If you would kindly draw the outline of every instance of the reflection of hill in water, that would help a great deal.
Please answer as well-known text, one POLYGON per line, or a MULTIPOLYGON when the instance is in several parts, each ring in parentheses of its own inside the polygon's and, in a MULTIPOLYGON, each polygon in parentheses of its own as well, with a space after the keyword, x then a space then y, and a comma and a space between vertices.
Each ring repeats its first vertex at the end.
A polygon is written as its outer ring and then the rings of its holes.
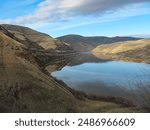
POLYGON ((97 63, 108 62, 108 60, 98 59, 100 58, 95 57, 92 53, 88 52, 86 53, 80 53, 75 56, 71 61, 69 64, 69 66, 73 66, 78 65, 85 63, 97 63))
POLYGON ((98 59, 100 58, 95 57, 92 53, 88 52, 86 53, 79 53, 75 55, 70 55, 55 59, 55 60, 50 61, 47 67, 47 69, 50 73, 55 71, 60 70, 64 67, 67 66, 74 66, 79 65, 85 63, 99 63, 108 62, 108 60, 98 59))

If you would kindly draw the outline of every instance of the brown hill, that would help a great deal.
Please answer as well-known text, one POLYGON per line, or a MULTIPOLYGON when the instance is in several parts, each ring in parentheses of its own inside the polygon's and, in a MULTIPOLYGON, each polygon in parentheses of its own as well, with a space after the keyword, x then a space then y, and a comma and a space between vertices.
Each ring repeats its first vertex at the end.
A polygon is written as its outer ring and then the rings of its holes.
POLYGON ((121 60, 132 61, 141 62, 150 63, 150 40, 146 39, 142 40, 132 41, 122 42, 114 43, 110 45, 101 45, 97 47, 92 51, 94 55, 96 55, 98 57, 110 59, 117 59, 121 60))
MULTIPOLYGON (((117 103, 115 98, 113 101, 108 101, 108 99, 99 100, 95 101, 80 95, 80 93, 76 96, 75 92, 73 92, 68 89, 62 84, 51 77, 49 73, 45 70, 45 66, 41 66, 44 64, 39 64, 37 57, 41 61, 41 57, 37 56, 52 54, 50 52, 45 54, 45 50, 41 47, 35 42, 28 41, 24 33, 18 36, 14 36, 11 31, 6 29, 4 26, 0 27, 0 112, 133 112, 138 110, 133 107, 126 107, 117 103), (37 49, 34 53, 33 49, 37 49), (38 52, 38 55, 34 54, 38 52), (36 44, 32 46, 31 44, 36 44), (80 99, 76 97, 80 97, 80 99)), ((51 57, 50 58, 52 61, 51 57)))
POLYGON ((16 41, 12 39, 4 34, 0 32, 0 112, 69 112, 74 111, 75 107, 74 105, 76 101, 72 94, 66 89, 64 88, 60 85, 52 78, 40 70, 40 68, 36 62, 36 61, 32 55, 27 51, 27 47, 16 41))
POLYGON ((100 36, 90 37, 86 37, 78 35, 67 35, 65 36, 60 37, 56 38, 67 43, 73 48, 74 48, 74 50, 78 52, 82 52, 83 50, 83 52, 90 51, 96 47, 97 46, 101 44, 108 44, 116 42, 123 41, 136 40, 140 38, 128 37, 108 37, 100 36))
POLYGON ((2 27, 3 27, 9 31, 10 32, 16 37, 22 40, 23 41, 29 41, 31 43, 35 43, 42 47, 43 48, 47 50, 51 50, 55 51, 57 50, 58 52, 62 50, 61 48, 63 48, 63 51, 71 50, 71 49, 67 43, 59 41, 58 39, 55 39, 48 35, 34 30, 27 27, 13 25, 9 25, 3 24, 2 27))

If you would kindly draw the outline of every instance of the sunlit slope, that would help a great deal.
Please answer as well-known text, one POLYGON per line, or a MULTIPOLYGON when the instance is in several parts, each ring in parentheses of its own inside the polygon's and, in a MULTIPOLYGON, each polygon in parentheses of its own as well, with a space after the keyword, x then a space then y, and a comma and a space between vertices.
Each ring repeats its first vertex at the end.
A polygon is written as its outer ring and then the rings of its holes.
POLYGON ((45 49, 48 50, 58 50, 58 51, 62 49, 60 48, 64 48, 64 50, 67 49, 65 50, 69 50, 71 49, 69 45, 67 43, 59 41, 58 39, 53 38, 50 36, 46 34, 42 33, 39 32, 34 30, 27 27, 13 25, 9 25, 3 24, 5 25, 1 25, 9 31, 16 37, 20 39, 29 41, 30 42, 35 43, 39 45, 45 49))
POLYGON ((74 111, 76 102, 72 94, 60 85, 49 76, 48 76, 41 71, 40 71, 39 67, 34 60, 34 57, 27 52, 25 46, 21 44, 10 38, 4 34, 0 33, 0 112, 70 112, 68 111, 73 112, 74 111), (28 56, 28 60, 26 57, 23 56, 28 56))
POLYGON ((101 45, 97 47, 92 51, 94 55, 95 55, 100 58, 116 59, 130 61, 143 62, 150 63, 150 41, 149 39, 145 39, 143 40, 131 41, 123 42, 119 42, 107 45, 101 45))
MULTIPOLYGON (((26 37, 20 36, 15 37, 12 33, 6 29, 0 26, 0 112, 118 112, 132 112, 139 111, 134 107, 124 106, 113 101, 104 101, 98 100, 100 101, 89 100, 85 97, 82 97, 82 95, 78 94, 79 99, 75 96, 77 92, 72 92, 61 83, 52 78, 49 73, 45 69, 45 64, 40 64, 39 60, 44 57, 40 56, 45 54, 44 50, 35 42, 28 41, 26 37), (32 50, 36 49, 36 51, 32 50)), ((51 52, 45 52, 51 55, 51 52)))

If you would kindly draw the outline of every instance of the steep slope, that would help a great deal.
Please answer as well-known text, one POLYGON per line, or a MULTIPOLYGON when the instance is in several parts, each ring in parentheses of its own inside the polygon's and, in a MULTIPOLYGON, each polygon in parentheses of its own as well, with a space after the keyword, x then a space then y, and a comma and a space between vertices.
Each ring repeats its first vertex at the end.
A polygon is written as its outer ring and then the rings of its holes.
POLYGON ((66 43, 53 38, 46 34, 38 32, 32 29, 26 27, 14 25, 9 25, 3 24, 5 25, 0 25, 1 31, 8 36, 25 45, 26 45, 32 54, 36 59, 37 62, 42 66, 48 62, 51 61, 56 58, 65 57, 70 55, 74 55, 75 51, 66 43))
POLYGON ((65 36, 60 37, 56 38, 67 43, 71 45, 70 46, 76 50, 77 51, 90 51, 96 47, 97 46, 101 44, 108 44, 121 41, 136 40, 139 38, 127 37, 111 37, 113 38, 101 36, 93 37, 85 37, 78 35, 67 35, 65 36))
MULTIPOLYGON (((38 56, 45 55, 44 50, 38 44, 30 41, 26 41, 23 37, 20 38, 16 37, 6 29, 0 26, 0 112, 134 112, 138 110, 133 107, 128 107, 114 103, 117 101, 108 101, 108 99, 104 99, 107 101, 95 101, 88 99, 85 96, 81 101, 69 90, 62 84, 57 81, 45 72, 45 68, 41 68, 42 66, 37 61, 37 55, 33 51, 35 48, 37 53, 41 53, 38 56), (37 44, 32 46, 29 44, 37 44), (22 38, 22 43, 21 41, 22 38)), ((81 98, 80 94, 77 95, 81 98)))
POLYGON ((71 93, 60 85, 52 78, 43 73, 40 69, 33 56, 27 51, 27 47, 24 45, 12 39, 1 32, 0 33, 0 112, 70 112, 68 111, 73 112, 75 108, 75 99, 71 93))
POLYGON ((142 40, 132 41, 122 42, 114 43, 110 45, 101 45, 97 47, 92 51, 94 55, 98 56, 96 57, 111 59, 117 59, 130 61, 143 62, 150 63, 150 41, 149 39, 146 39, 142 40))
POLYGON ((8 31, 12 33, 13 36, 18 38, 22 40, 23 41, 27 41, 33 44, 34 43, 38 44, 40 46, 46 50, 50 50, 56 52, 54 51, 61 52, 62 52, 62 48, 64 53, 65 50, 65 52, 67 51, 71 52, 73 51, 67 43, 59 41, 58 39, 55 39, 48 35, 43 33, 41 33, 27 27, 13 25, 9 25, 3 24, 4 25, 0 25, 3 27, 8 30, 8 31))

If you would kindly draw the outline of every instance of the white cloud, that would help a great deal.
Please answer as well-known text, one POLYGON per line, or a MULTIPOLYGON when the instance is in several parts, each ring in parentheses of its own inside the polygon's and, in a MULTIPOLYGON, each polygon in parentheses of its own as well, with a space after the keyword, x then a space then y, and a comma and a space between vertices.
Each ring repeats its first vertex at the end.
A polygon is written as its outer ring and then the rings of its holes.
MULTIPOLYGON (((25 16, 21 16, 14 19, 12 19, 0 20, 0 23, 17 24, 42 23, 53 22, 57 22, 65 20, 68 20, 77 16, 94 15, 102 16, 102 15, 110 13, 114 14, 115 12, 119 10, 126 13, 127 12, 131 10, 132 10, 133 14, 140 9, 135 9, 133 12, 132 7, 132 5, 141 3, 150 2, 150 0, 54 0, 43 0, 38 6, 35 12, 32 13, 25 16)), ((131 14, 129 13, 128 13, 129 15, 131 14)))
MULTIPOLYGON (((69 22, 65 23, 67 22, 61 22, 55 23, 58 25, 54 26, 55 27, 50 31, 61 31, 70 29, 79 27, 81 26, 95 24, 100 23, 113 22, 111 21, 121 20, 125 18, 134 16, 146 14, 150 12, 150 9, 148 8, 143 8, 142 10, 142 4, 135 4, 137 5, 132 5, 132 7, 125 7, 124 9, 120 9, 117 11, 113 13, 108 14, 100 17, 94 18, 96 17, 92 16, 84 18, 81 17, 77 18, 74 22, 74 19, 69 20, 69 22), (140 8, 140 10, 137 10, 137 8, 140 8)), ((51 26, 51 24, 48 25, 51 26)), ((54 23, 52 24, 54 25, 54 23)))
POLYGON ((69 0, 62 0, 62 2, 60 4, 60 8, 65 9, 69 8, 68 9, 79 7, 79 6, 84 4, 85 2, 85 0, 77 0, 73 1, 69 0))

